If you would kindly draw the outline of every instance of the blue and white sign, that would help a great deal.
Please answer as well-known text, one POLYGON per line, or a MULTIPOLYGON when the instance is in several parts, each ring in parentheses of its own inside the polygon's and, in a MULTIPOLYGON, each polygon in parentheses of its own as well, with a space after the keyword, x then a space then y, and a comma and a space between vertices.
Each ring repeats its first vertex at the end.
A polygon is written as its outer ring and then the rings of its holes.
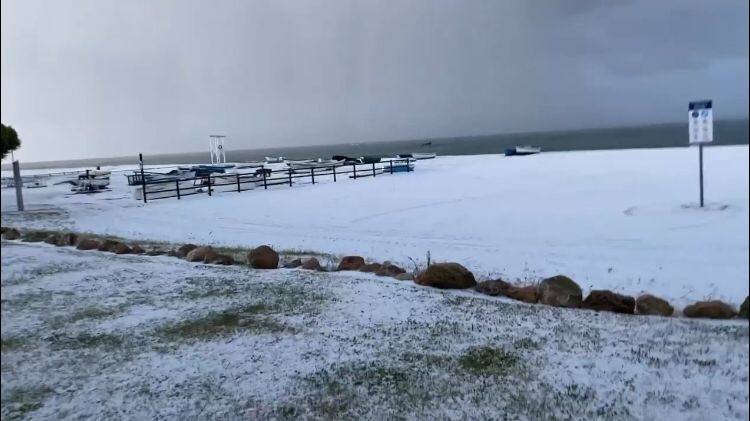
POLYGON ((689 102, 689 144, 701 144, 713 142, 713 127, 712 104, 712 100, 706 100, 702 101, 689 102))

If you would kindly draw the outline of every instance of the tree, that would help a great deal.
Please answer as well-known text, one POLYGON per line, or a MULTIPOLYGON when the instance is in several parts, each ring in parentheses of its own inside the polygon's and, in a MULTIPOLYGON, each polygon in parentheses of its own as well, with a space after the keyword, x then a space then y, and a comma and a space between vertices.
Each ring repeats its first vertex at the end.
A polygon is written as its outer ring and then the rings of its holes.
POLYGON ((3 124, 0 124, 0 140, 1 154, 0 158, 4 159, 9 152, 17 149, 21 144, 21 142, 16 131, 11 126, 7 126, 3 124))

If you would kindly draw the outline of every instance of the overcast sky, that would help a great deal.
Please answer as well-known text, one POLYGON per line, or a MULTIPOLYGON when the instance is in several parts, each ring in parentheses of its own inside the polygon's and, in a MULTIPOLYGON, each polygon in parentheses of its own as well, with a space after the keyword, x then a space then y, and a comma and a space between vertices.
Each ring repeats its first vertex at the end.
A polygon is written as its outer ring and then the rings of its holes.
POLYGON ((229 149, 318 144, 625 125, 686 120, 687 101, 712 97, 717 117, 746 117, 748 112, 748 0, 600 1, 455 0, 371 1, 334 0, 144 1, 2 1, 2 122, 16 127, 24 144, 17 156, 28 161, 206 150, 208 133, 227 134, 229 149))

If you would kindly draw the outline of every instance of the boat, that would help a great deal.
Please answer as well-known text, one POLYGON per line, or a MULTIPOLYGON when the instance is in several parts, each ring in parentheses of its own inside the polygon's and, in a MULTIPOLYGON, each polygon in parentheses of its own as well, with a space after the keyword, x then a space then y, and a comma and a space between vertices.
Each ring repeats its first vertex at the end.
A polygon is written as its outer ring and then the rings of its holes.
POLYGON ((421 146, 432 146, 432 142, 431 141, 427 141, 423 143, 422 142, 421 146))
POLYGON ((505 156, 522 156, 536 154, 542 152, 540 147, 525 145, 523 146, 517 146, 513 148, 509 148, 505 150, 505 156))
POLYGON ((286 161, 288 167, 294 171, 305 170, 316 168, 327 168, 340 166, 344 164, 344 161, 334 160, 328 160, 318 159, 316 160, 310 160, 286 161))
POLYGON ((436 153, 424 153, 412 152, 414 153, 410 154, 412 158, 419 160, 429 159, 433 159, 437 156, 436 153))
MULTIPOLYGON (((49 176, 43 175, 36 175, 32 176, 22 176, 21 179, 22 187, 29 188, 38 188, 47 187, 47 183, 49 176)), ((7 177, 2 179, 2 188, 10 188, 15 187, 15 179, 12 177, 7 177)))
POLYGON ((95 192, 106 189, 110 183, 110 171, 92 170, 87 170, 83 173, 79 173, 77 178, 65 180, 54 184, 56 185, 68 183, 72 185, 71 191, 78 193, 86 193, 95 192))
POLYGON ((278 157, 270 157, 266 156, 265 158, 265 162, 268 163, 283 163, 285 160, 285 158, 280 156, 278 157))
POLYGON ((416 159, 408 157, 404 157, 400 155, 396 155, 398 156, 392 158, 388 157, 381 159, 382 167, 383 172, 410 172, 414 170, 416 159))

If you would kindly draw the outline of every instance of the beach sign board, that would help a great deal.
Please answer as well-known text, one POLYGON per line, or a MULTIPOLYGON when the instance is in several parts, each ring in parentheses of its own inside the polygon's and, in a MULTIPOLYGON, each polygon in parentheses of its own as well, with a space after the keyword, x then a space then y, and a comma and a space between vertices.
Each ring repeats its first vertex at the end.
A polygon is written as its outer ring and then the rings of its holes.
POLYGON ((689 102, 689 144, 703 144, 713 142, 713 127, 712 104, 712 100, 705 100, 701 101, 689 102))

